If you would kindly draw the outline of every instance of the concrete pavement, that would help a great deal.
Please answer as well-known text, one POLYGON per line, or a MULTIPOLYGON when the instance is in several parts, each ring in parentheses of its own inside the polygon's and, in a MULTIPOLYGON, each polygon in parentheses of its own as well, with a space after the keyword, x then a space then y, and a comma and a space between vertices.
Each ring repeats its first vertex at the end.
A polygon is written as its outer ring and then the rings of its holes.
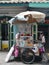
MULTIPOLYGON (((36 62, 38 63, 29 64, 25 64, 20 61, 21 62, 14 61, 10 61, 12 62, 5 63, 5 59, 8 52, 1 52, 0 50, 0 65, 49 65, 47 62, 47 64, 45 63, 40 63, 36 62)), ((49 53, 48 54, 49 56, 49 53)))
POLYGON ((21 62, 16 62, 16 61, 5 63, 5 59, 8 52, 0 52, 0 65, 15 65, 13 64, 18 65, 26 65, 21 62))

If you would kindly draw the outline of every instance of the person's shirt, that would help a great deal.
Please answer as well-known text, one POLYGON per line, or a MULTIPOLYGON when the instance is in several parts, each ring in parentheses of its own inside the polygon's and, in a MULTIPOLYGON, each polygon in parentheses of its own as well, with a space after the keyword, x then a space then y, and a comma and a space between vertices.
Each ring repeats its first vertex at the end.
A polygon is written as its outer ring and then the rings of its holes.
POLYGON ((42 43, 43 43, 47 42, 45 40, 45 36, 42 36, 42 43))
POLYGON ((16 39, 16 46, 19 46, 20 44, 20 40, 18 39, 16 39))
POLYGON ((19 46, 19 39, 18 38, 19 34, 18 32, 15 36, 16 46, 19 46))

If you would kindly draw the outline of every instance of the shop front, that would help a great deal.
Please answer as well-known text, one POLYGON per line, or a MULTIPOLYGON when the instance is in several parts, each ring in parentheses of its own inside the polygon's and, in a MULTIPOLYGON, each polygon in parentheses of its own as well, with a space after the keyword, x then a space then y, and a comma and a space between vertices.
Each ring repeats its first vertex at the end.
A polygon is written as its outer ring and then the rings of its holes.
POLYGON ((9 25, 8 20, 12 18, 13 17, 7 16, 0 16, 0 50, 8 50, 9 48, 9 41, 10 29, 10 23, 9 25))
POLYGON ((10 23, 9 25, 8 21, 17 14, 23 11, 26 11, 28 6, 28 3, 13 3, 15 2, 12 3, 8 2, 10 3, 4 2, 5 3, 1 2, 3 3, 0 2, 0 50, 4 50, 5 49, 9 50, 13 43, 13 37, 14 39, 13 32, 14 34, 13 29, 13 25, 10 29, 10 23), (2 22, 5 20, 6 20, 6 22, 2 22))
MULTIPOLYGON (((14 14, 17 14, 21 12, 29 10, 32 11, 37 11, 45 13, 47 17, 49 14, 48 15, 49 8, 48 4, 49 6, 49 2, 44 3, 44 2, 39 3, 41 2, 28 2, 30 3, 26 2, 24 3, 0 3, 0 11, 1 9, 0 13, 1 17, 3 15, 13 16, 12 17, 16 15, 14 14), (4 9, 4 13, 3 11, 4 9), (41 5, 42 5, 42 6, 41 7, 41 5), (9 6, 9 7, 8 8, 8 6, 9 6), (6 12, 5 13, 5 11, 6 11, 6 12)), ((13 30, 15 31, 16 26, 18 29, 19 27, 18 26, 19 24, 15 25, 12 25, 12 28, 10 28, 8 27, 10 31, 9 40, 9 49, 11 47, 14 42, 14 35, 15 37, 16 31, 15 33, 15 34, 14 34, 13 30), (14 28, 14 29, 13 29, 13 28, 14 28)), ((37 23, 32 24, 35 26, 30 25, 33 27, 34 27, 34 39, 37 40, 38 35, 37 34, 38 32, 35 32, 35 29, 37 31, 38 27, 37 23)), ((0 34, 0 39, 1 41, 0 42, 2 42, 1 37, 1 31, 0 34)), ((1 28, 1 23, 0 25, 0 30, 1 28)), ((28 26, 28 24, 24 24, 27 26, 28 26)), ((16 30, 17 31, 20 31, 18 30, 20 29, 16 30)), ((31 31, 33 29, 32 27, 31 31)), ((0 47, 1 49, 1 44, 0 47)), ((20 25, 21 27, 21 24, 20 25)), ((8 26, 9 26, 9 25, 8 24, 8 26)), ((23 27, 23 26, 22 25, 22 27, 23 27)), ((24 25, 24 27, 25 27, 25 26, 24 25)), ((47 26, 47 28, 48 28, 48 27, 47 26)), ((31 32, 32 34, 32 31, 31 32)))

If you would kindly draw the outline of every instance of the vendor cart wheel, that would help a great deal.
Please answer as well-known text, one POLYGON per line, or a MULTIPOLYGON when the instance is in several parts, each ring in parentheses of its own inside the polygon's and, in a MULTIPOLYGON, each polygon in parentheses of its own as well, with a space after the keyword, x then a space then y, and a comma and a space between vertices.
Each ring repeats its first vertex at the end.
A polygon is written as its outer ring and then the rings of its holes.
POLYGON ((30 64, 34 62, 35 58, 35 55, 33 51, 29 49, 25 49, 21 54, 21 58, 22 62, 27 63, 25 64, 30 64))

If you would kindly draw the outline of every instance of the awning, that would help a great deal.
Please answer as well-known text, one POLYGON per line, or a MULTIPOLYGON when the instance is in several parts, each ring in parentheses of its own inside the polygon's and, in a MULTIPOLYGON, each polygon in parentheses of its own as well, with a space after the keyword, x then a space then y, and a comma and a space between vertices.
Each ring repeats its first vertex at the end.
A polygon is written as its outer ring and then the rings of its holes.
POLYGON ((40 8, 49 8, 49 2, 31 2, 30 4, 29 2, 29 7, 40 8))

